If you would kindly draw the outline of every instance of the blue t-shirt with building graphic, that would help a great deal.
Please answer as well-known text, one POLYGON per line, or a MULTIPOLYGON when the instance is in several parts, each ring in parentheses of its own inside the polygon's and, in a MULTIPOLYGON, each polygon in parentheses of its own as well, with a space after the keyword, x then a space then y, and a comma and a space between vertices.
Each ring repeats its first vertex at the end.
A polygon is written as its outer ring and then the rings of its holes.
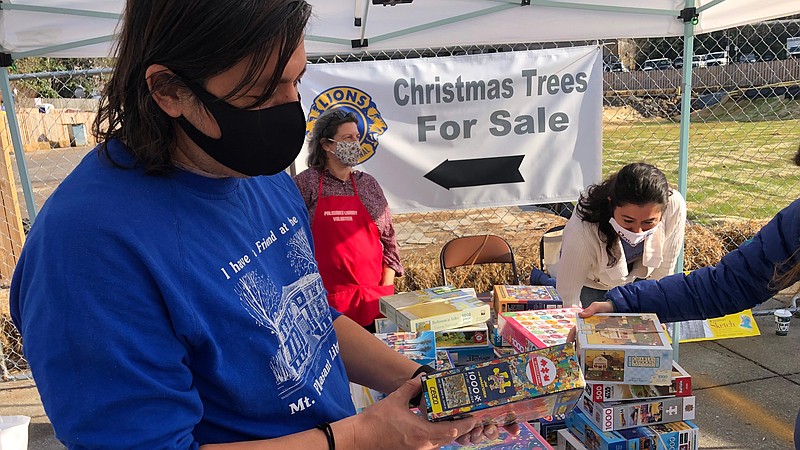
MULTIPOLYGON (((212 179, 180 170, 166 176, 150 176, 140 170, 116 167, 100 150, 91 152, 49 198, 33 225, 12 282, 11 303, 13 320, 23 335, 25 353, 58 438, 70 448, 195 448, 202 444, 271 438, 309 429, 322 422, 339 420, 355 413, 332 321, 339 315, 329 308, 314 257, 306 209, 292 181, 284 172, 270 177, 212 179)), ((132 166, 132 158, 118 141, 107 146, 115 162, 132 166)))

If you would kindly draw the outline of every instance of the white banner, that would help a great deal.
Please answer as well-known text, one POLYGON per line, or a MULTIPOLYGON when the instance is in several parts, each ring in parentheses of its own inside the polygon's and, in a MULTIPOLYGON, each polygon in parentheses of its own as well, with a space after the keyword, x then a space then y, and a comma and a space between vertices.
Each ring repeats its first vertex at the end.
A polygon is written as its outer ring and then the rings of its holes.
POLYGON ((602 50, 597 47, 575 47, 534 51, 485 54, 451 57, 309 65, 300 87, 309 129, 322 111, 335 106, 353 112, 359 117, 363 156, 359 168, 374 176, 382 187, 394 213, 574 201, 585 187, 600 180, 602 153, 602 50))

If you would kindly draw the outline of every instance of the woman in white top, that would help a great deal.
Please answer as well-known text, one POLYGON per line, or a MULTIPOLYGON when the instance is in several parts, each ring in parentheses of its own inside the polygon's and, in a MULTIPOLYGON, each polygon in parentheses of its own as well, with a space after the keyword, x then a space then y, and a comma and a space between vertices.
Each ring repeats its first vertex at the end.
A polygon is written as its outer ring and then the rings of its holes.
POLYGON ((566 306, 587 306, 595 301, 602 301, 605 293, 611 288, 644 279, 658 279, 673 273, 683 242, 686 217, 685 201, 679 192, 670 188, 663 172, 650 164, 634 163, 626 166, 600 184, 589 186, 586 193, 581 195, 575 211, 563 231, 561 255, 556 286, 566 306))

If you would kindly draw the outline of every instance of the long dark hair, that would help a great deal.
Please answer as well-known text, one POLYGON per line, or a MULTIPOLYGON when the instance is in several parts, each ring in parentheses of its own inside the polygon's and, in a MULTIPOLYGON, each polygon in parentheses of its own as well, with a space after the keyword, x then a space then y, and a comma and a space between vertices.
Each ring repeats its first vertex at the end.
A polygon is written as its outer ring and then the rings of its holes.
POLYGON ((630 204, 643 205, 654 203, 662 205, 662 211, 666 209, 671 191, 664 173, 654 166, 646 163, 635 163, 627 165, 601 183, 589 186, 586 193, 581 195, 576 208, 583 222, 598 223, 598 234, 602 242, 605 242, 610 267, 617 263, 617 259, 612 250, 618 241, 619 237, 609 222, 616 207, 630 204))
MULTIPOLYGON (((190 0, 186 1, 128 0, 116 48, 117 59, 114 72, 104 90, 99 109, 92 131, 99 142, 106 143, 114 138, 123 141, 134 156, 137 164, 142 166, 148 174, 162 174, 171 171, 170 156, 176 141, 174 120, 164 113, 152 98, 145 76, 147 68, 154 64, 161 64, 187 79, 203 85, 208 78, 222 73, 247 57, 253 57, 234 93, 253 84, 274 52, 276 56, 276 68, 263 94, 252 103, 259 104, 272 96, 279 83, 283 71, 293 52, 302 41, 304 29, 312 9, 305 1, 279 0, 190 0)), ((187 89, 180 78, 165 73, 153 79, 153 91, 164 89, 187 89)))
POLYGON ((322 113, 314 122, 314 126, 310 134, 308 143, 309 153, 307 160, 308 167, 320 170, 324 169, 328 158, 326 153, 322 146, 322 142, 327 139, 332 139, 336 134, 340 125, 350 122, 358 124, 358 120, 355 115, 340 108, 330 108, 322 113))

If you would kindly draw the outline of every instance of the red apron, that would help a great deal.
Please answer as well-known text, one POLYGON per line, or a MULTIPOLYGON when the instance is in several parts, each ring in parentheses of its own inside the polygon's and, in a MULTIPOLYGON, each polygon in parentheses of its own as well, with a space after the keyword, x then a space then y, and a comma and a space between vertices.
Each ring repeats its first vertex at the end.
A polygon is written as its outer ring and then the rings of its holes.
POLYGON ((325 287, 328 292, 328 301, 331 306, 363 326, 370 325, 379 315, 378 297, 394 294, 394 285, 380 286, 383 268, 383 249, 377 227, 359 197, 353 173, 350 177, 354 192, 354 196, 323 196, 323 174, 321 174, 315 215, 312 225, 312 233, 319 270, 325 287))

